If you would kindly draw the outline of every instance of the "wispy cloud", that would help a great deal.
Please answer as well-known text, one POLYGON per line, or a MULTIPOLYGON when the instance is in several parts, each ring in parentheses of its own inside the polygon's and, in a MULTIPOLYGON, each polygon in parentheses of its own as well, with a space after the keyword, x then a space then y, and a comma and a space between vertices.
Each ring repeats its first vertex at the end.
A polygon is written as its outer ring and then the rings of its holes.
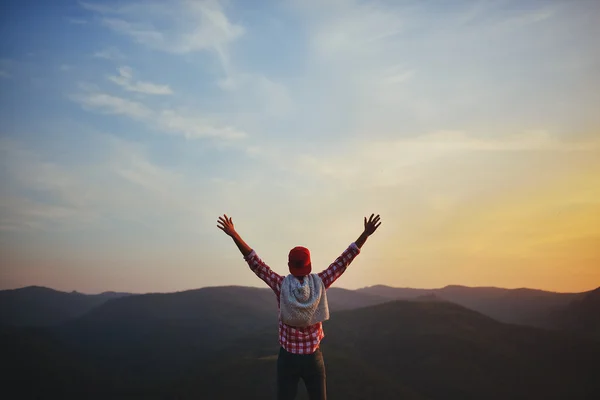
MULTIPOLYGON (((221 212, 229 212, 266 260, 285 260, 285 248, 299 242, 315 249, 315 263, 324 264, 354 237, 343 233, 361 229, 362 213, 381 212, 387 222, 364 262, 373 267, 375 280, 421 285, 472 282, 488 263, 515 265, 508 258, 468 259, 499 243, 512 243, 513 250, 495 246, 494 257, 541 255, 524 248, 560 237, 574 221, 573 234, 597 235, 598 132, 599 86, 597 74, 600 53, 591 38, 600 37, 600 27, 589 18, 600 10, 598 2, 524 1, 461 1, 447 7, 438 1, 287 0, 282 2, 195 0, 84 0, 76 12, 63 2, 52 2, 53 13, 61 18, 56 30, 38 31, 24 23, 9 26, 12 37, 32 36, 27 48, 0 62, 1 85, 0 128, 0 247, 18 243, 10 273, 24 283, 45 269, 49 254, 74 266, 70 270, 48 272, 62 285, 72 285, 74 274, 110 275, 125 282, 137 281, 133 275, 146 276, 153 262, 157 282, 139 283, 143 290, 187 285, 194 273, 206 284, 230 283, 239 262, 205 254, 228 244, 217 232, 213 220, 221 212), (164 265, 191 265, 201 259, 214 267, 164 280, 164 265), (127 235, 127 248, 119 248, 120 235, 127 235), (63 46, 65 35, 71 35, 72 46, 63 46), (72 30, 86 30, 86 35, 72 35, 72 30), (182 240, 190 247, 179 253, 182 240), (110 264, 99 253, 111 254, 110 264), (29 259, 39 257, 39 268, 29 259), (66 93, 71 102, 59 101, 66 93), (131 275, 121 275, 126 265, 131 275), (199 232, 203 246, 196 245, 199 232)), ((591 265, 598 258, 573 259, 579 244, 565 245, 556 254, 570 265, 591 265)), ((524 268, 513 275, 514 284, 526 271, 548 271, 546 262, 533 266, 523 257, 524 268)), ((343 287, 367 284, 361 275, 348 275, 343 287)), ((250 277, 240 276, 238 284, 253 284, 250 277)), ((94 281, 89 286, 114 288, 94 281)))
POLYGON ((133 70, 129 67, 123 66, 118 69, 119 75, 117 76, 109 76, 109 80, 129 91, 147 94, 162 95, 170 95, 174 93, 168 85, 164 85, 141 81, 133 81, 133 70))
POLYGON ((92 57, 110 60, 120 60, 126 57, 115 47, 108 47, 94 53, 92 57))
POLYGON ((71 99, 79 103, 87 110, 95 110, 107 114, 122 115, 143 123, 149 128, 161 132, 184 137, 188 139, 211 138, 223 141, 227 141, 241 139, 247 136, 245 132, 230 126, 216 126, 207 118, 196 115, 192 115, 168 108, 159 109, 153 108, 143 103, 97 91, 93 89, 89 89, 81 93, 70 96, 71 99))
POLYGON ((87 226, 89 222, 93 221, 94 217, 84 211, 68 206, 55 205, 34 201, 28 198, 20 196, 12 196, 0 195, 0 231, 30 231, 59 230, 58 224, 71 224, 70 228, 81 229, 87 226))
POLYGON ((248 112, 253 112, 264 116, 281 118, 289 116, 293 111, 295 106, 292 94, 287 86, 260 74, 240 73, 233 73, 228 75, 225 79, 218 80, 217 85, 233 97, 237 99, 238 104, 242 104, 247 107, 248 112))
POLYGON ((87 165, 82 168, 71 168, 43 160, 40 155, 17 142, 4 140, 0 144, 3 168, 8 174, 5 178, 13 193, 7 191, 0 196, 0 230, 45 230, 50 229, 77 230, 112 222, 126 221, 144 225, 146 221, 158 218, 168 220, 171 228, 194 229, 187 221, 193 217, 203 218, 204 212, 196 206, 202 187, 197 184, 193 186, 187 181, 187 177, 159 166, 149 160, 142 146, 109 136, 97 138, 108 152, 102 156, 104 162, 97 165, 87 165), (18 194, 22 190, 31 193, 44 193, 44 201, 37 200, 18 194), (102 182, 111 182, 111 190, 107 191, 102 182))
POLYGON ((520 93, 518 102, 531 114, 560 108, 553 96, 534 99, 536 92, 550 91, 550 85, 540 84, 538 80, 526 79, 524 70, 537 69, 526 74, 542 74, 564 82, 571 80, 567 74, 554 76, 556 70, 548 60, 561 57, 551 51, 553 41, 562 41, 571 34, 564 28, 559 28, 562 3, 530 2, 461 2, 450 8, 428 3, 338 1, 334 2, 296 1, 295 5, 307 26, 308 47, 305 62, 312 78, 303 82, 307 86, 293 91, 298 103, 303 104, 302 113, 309 112, 316 118, 338 128, 337 135, 370 133, 385 136, 396 136, 426 126, 430 129, 464 129, 466 125, 484 127, 490 115, 503 115, 507 120, 515 115, 514 102, 507 98, 520 93), (319 93, 321 101, 303 95, 304 88, 307 93, 319 93), (512 66, 499 72, 499 65, 512 66), (489 46, 494 46, 493 55, 489 46))
POLYGON ((198 1, 180 1, 165 3, 129 3, 119 6, 108 6, 97 3, 79 3, 87 10, 100 14, 102 24, 111 30, 129 37, 136 42, 155 49, 175 53, 187 53, 205 50, 213 50, 219 53, 223 53, 227 45, 242 35, 245 31, 241 26, 231 22, 224 13, 221 1, 216 0, 198 1), (157 25, 163 26, 165 29, 157 29, 157 25))
POLYGON ((570 141, 562 140, 544 130, 531 130, 515 134, 510 134, 503 137, 484 138, 460 131, 439 131, 410 138, 399 139, 392 143, 384 142, 376 144, 379 150, 393 146, 392 151, 397 151, 401 148, 406 148, 407 153, 420 149, 436 151, 553 151, 561 152, 582 151, 595 151, 600 149, 600 140, 570 141))
MULTIPOLYGON (((257 116, 260 112, 270 117, 284 117, 290 114, 294 106, 290 90, 281 82, 270 78, 264 74, 244 71, 233 63, 230 56, 230 45, 245 33, 245 29, 240 25, 231 21, 225 11, 227 2, 214 0, 196 2, 190 1, 174 1, 169 3, 153 2, 149 3, 125 2, 117 4, 81 3, 82 7, 97 14, 102 24, 113 31, 125 35, 141 46, 178 55, 206 51, 217 60, 222 70, 218 72, 213 71, 217 85, 235 99, 236 107, 244 107, 243 112, 257 116)), ((169 94, 170 89, 165 85, 159 85, 142 82, 132 83, 130 77, 120 74, 109 79, 130 91, 158 94, 169 94)), ((96 56, 106 58, 115 59, 111 51, 104 51, 96 56)), ((176 121, 170 121, 169 125, 174 125, 176 121)))
POLYGON ((245 132, 230 126, 225 126, 217 127, 211 124, 208 119, 197 116, 193 116, 179 112, 175 110, 164 109, 158 113, 156 121, 162 130, 176 134, 180 134, 189 139, 200 138, 212 138, 224 140, 235 140, 244 138, 248 135, 245 132))
POLYGON ((108 114, 124 115, 137 120, 143 120, 152 116, 152 111, 143 104, 123 98, 103 93, 98 92, 94 93, 87 93, 75 95, 72 95, 71 98, 81 104, 85 109, 92 110, 96 110, 108 114))
POLYGON ((84 224, 95 218, 88 210, 82 209, 84 192, 79 191, 72 173, 55 164, 43 161, 38 155, 14 141, 3 138, 0 142, 0 150, 3 168, 5 172, 4 181, 6 191, 0 197, 0 205, 2 209, 0 225, 9 230, 43 229, 48 228, 54 224, 64 222, 68 220, 76 224, 84 224), (48 201, 42 202, 18 194, 19 189, 24 189, 39 193, 44 193, 48 201))
POLYGON ((534 153, 585 153, 594 154, 600 152, 600 138, 589 138, 578 140, 564 140, 543 130, 538 130, 509 135, 502 137, 482 138, 478 135, 471 135, 461 131, 440 131, 412 137, 389 140, 367 140, 346 144, 341 151, 342 155, 321 158, 310 155, 298 155, 292 164, 301 170, 323 180, 340 184, 353 186, 357 184, 362 185, 392 187, 415 181, 432 166, 444 160, 452 160, 476 154, 502 153, 511 154, 527 152, 534 153))

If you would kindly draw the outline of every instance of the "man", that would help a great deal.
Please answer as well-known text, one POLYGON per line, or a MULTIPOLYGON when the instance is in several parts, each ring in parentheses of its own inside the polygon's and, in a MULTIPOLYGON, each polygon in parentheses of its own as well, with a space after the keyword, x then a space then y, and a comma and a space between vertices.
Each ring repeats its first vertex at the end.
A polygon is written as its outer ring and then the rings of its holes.
POLYGON ((328 268, 317 274, 311 274, 312 268, 309 249, 299 246, 292 249, 289 254, 288 265, 290 274, 284 277, 276 273, 259 258, 255 251, 248 246, 236 231, 231 218, 226 215, 218 218, 218 227, 232 238, 252 271, 268 285, 275 292, 279 307, 279 342, 281 346, 277 364, 277 398, 281 400, 295 399, 299 378, 303 379, 311 400, 326 400, 326 377, 323 357, 319 346, 324 334, 321 322, 330 319, 326 291, 343 273, 357 255, 369 236, 381 225, 380 216, 372 214, 368 220, 364 217, 364 231, 328 268))

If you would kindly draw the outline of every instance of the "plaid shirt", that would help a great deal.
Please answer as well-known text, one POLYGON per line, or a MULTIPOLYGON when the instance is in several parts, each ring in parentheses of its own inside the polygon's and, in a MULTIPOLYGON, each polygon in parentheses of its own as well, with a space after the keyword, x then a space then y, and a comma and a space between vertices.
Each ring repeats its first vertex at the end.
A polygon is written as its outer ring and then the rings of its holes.
MULTIPOLYGON (((279 316, 279 341, 281 345, 286 351, 296 354, 310 354, 315 352, 318 348, 324 334, 321 322, 305 327, 293 327, 283 323, 279 316)), ((284 277, 275 272, 263 261, 258 256, 254 250, 253 250, 244 258, 253 272, 260 278, 275 292, 279 306, 281 287, 284 277)), ((328 268, 318 274, 327 289, 341 276, 348 266, 361 251, 353 242, 328 268)))

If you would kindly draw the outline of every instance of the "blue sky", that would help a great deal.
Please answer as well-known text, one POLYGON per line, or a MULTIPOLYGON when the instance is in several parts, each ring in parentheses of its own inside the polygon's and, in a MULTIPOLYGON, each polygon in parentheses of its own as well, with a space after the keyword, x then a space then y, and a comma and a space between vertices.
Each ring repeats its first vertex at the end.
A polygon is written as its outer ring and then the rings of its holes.
POLYGON ((593 39, 600 36, 600 3, 595 1, 267 1, 10 1, 3 2, 0 50, 0 212, 0 287, 9 288, 38 284, 66 290, 168 291, 227 284, 261 286, 244 264, 234 245, 216 228, 217 215, 230 214, 242 235, 277 272, 286 273, 287 251, 298 244, 311 247, 316 268, 324 267, 361 233, 363 216, 380 212, 384 223, 339 285, 352 288, 381 283, 397 286, 436 287, 451 283, 580 290, 600 285, 596 244, 600 236, 598 193, 600 170, 600 49, 593 39))

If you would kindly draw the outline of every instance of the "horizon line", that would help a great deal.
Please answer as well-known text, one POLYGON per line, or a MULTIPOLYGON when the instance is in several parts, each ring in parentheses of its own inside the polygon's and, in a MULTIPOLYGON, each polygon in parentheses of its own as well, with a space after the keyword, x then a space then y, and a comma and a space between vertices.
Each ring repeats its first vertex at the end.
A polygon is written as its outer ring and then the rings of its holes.
MULTIPOLYGON (((87 293, 76 290, 68 291, 57 289, 48 286, 36 285, 29 285, 20 287, 0 289, 0 292, 5 291, 21 290, 29 288, 42 288, 64 293, 74 293, 91 296, 112 293, 118 293, 134 295, 155 294, 167 294, 178 293, 197 290, 213 288, 237 287, 261 289, 269 289, 268 287, 258 286, 236 285, 222 285, 204 286, 200 287, 169 291, 161 291, 135 292, 108 290, 95 293, 87 293)), ((496 286, 470 286, 459 284, 450 284, 440 287, 430 288, 408 287, 393 286, 382 284, 376 284, 353 289, 336 286, 334 288, 352 291, 357 291, 375 287, 385 287, 393 289, 424 290, 436 291, 451 287, 459 287, 473 289, 481 289, 518 290, 527 290, 544 292, 548 293, 565 294, 578 294, 590 292, 600 288, 600 286, 596 286, 590 289, 576 292, 571 291, 567 292, 556 291, 529 287, 516 287, 512 288, 496 286)))

